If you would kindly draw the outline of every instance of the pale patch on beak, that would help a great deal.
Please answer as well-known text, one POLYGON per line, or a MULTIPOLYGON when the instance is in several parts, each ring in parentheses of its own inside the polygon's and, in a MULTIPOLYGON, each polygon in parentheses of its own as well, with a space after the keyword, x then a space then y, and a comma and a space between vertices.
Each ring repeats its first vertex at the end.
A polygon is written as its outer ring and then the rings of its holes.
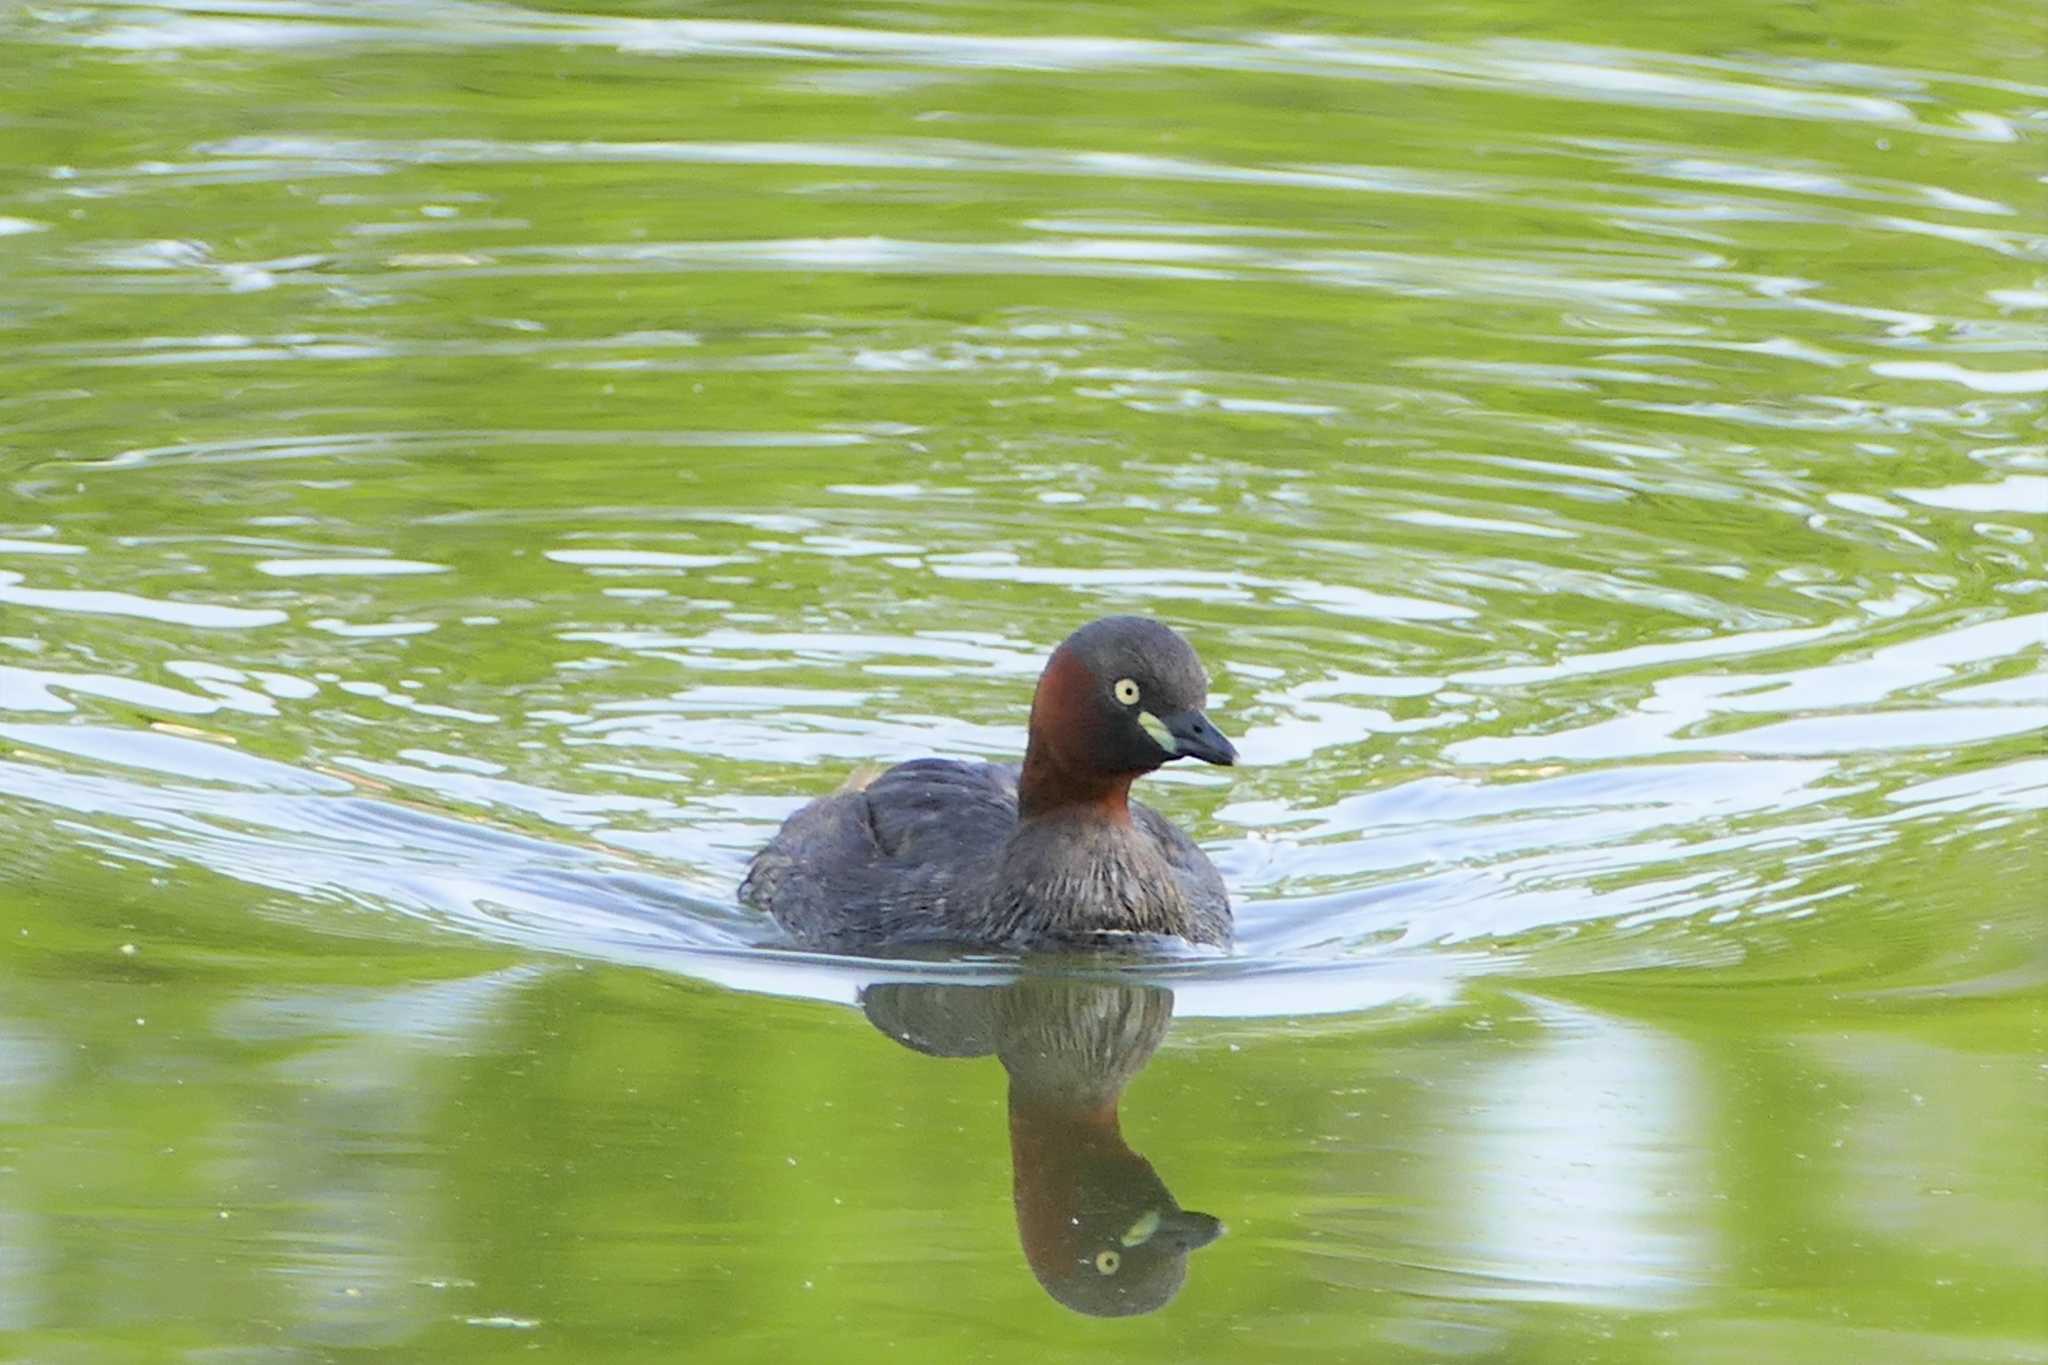
POLYGON ((1180 751, 1180 741, 1174 736, 1163 721, 1148 711, 1139 711, 1138 722, 1148 735, 1169 755, 1177 755, 1180 751))
POLYGON ((1162 1219, 1159 1209, 1152 1209, 1141 1216, 1119 1239, 1122 1245, 1127 1248, 1141 1246, 1149 1242, 1159 1229, 1162 1219))

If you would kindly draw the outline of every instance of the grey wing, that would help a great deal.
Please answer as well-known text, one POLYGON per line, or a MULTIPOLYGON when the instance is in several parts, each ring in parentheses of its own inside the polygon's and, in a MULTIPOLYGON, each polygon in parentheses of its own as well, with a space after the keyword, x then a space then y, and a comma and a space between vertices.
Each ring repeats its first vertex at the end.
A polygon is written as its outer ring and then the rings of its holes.
POLYGON ((864 786, 819 799, 796 811, 754 859, 740 888, 740 900, 767 913, 797 939, 819 944, 848 945, 890 937, 914 937, 944 914, 948 896, 987 867, 1016 824, 1015 768, 927 759, 895 766, 864 786))
POLYGON ((1197 932, 1191 936, 1196 942, 1209 942, 1228 947, 1232 941, 1232 920, 1227 889, 1219 871, 1199 846, 1188 835, 1162 815, 1140 802, 1130 803, 1136 825, 1151 836, 1171 868, 1195 917, 1197 932))
POLYGON ((1014 766, 923 758, 892 767, 863 789, 880 846, 891 859, 918 866, 937 865, 968 859, 982 861, 1001 849, 1017 822, 1017 770, 1014 766))

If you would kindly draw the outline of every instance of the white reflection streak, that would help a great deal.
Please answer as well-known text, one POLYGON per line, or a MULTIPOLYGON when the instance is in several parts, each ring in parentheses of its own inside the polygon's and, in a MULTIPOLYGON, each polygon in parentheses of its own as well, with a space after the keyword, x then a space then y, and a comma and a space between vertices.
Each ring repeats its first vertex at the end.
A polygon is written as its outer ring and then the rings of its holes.
POLYGON ((1546 1036, 1534 1051, 1477 1072, 1454 1109, 1474 1115, 1457 1123, 1438 1187, 1447 1192, 1442 1242, 1479 1281, 1464 1290, 1476 1297, 1647 1309, 1673 1309, 1689 1299, 1715 1254, 1705 1205, 1711 1178, 1697 1142, 1710 1116, 1701 1111, 1704 1086, 1688 1049, 1665 1034, 1552 1002, 1528 1002, 1546 1024, 1546 1036))
POLYGON ((253 1186, 274 1191, 277 1204, 294 1212, 269 1233, 275 1256, 269 1267, 296 1299, 295 1335, 314 1343, 336 1346, 396 1345, 427 1327, 440 1313, 425 1285, 444 1267, 435 1260, 446 1214, 427 1169, 381 1158, 385 1153, 420 1151, 431 1112, 421 1073, 442 1057, 487 1051, 511 998, 543 974, 540 968, 520 967, 471 978, 389 990, 306 990, 293 995, 259 992, 224 1011, 216 1026, 225 1037, 286 1045, 305 1042, 274 1067, 271 1078, 300 1093, 303 1104, 280 1107, 281 1120, 242 1119, 220 1141, 233 1155, 222 1170, 227 1191, 253 1186))
MULTIPOLYGON (((25 1331, 40 1324, 41 1283, 48 1261, 46 1223, 32 1212, 0 1203, 0 1332, 25 1331)), ((58 1068, 57 1046, 30 1033, 25 1026, 0 1018, 0 1122, 10 1125, 26 1123, 34 1095, 58 1068)), ((0 1178, 0 1191, 25 1189, 21 1180, 0 1178)), ((11 1163, 0 1163, 0 1177, 11 1171, 11 1163)))
POLYGON ((1902 94, 1924 88, 1924 77, 1892 68, 1861 68, 1884 77, 1884 93, 1871 93, 1866 80, 1842 89, 1819 88, 1811 72, 1609 47, 1523 40, 1473 44, 1359 39, 1290 32, 1249 32, 1203 41, 1154 40, 1080 34, 995 35, 780 22, 555 14, 462 0, 353 0, 348 4, 221 0, 161 0, 155 7, 110 9, 102 22, 30 31, 57 43, 127 51, 250 50, 435 46, 593 48, 658 57, 765 58, 789 62, 893 64, 965 72, 996 70, 1086 74, 1143 71, 1221 71, 1456 88, 1540 90, 1551 98, 1904 128, 1928 135, 2007 143, 2018 136, 2007 120, 1983 111, 1961 110, 1952 124, 1923 121, 1902 94))
POLYGON ((66 589, 38 589, 22 586, 23 575, 10 571, 0 571, 0 603, 42 610, 140 617, 161 623, 206 628, 244 628, 278 624, 289 619, 285 612, 273 609, 251 609, 150 598, 122 592, 66 589))

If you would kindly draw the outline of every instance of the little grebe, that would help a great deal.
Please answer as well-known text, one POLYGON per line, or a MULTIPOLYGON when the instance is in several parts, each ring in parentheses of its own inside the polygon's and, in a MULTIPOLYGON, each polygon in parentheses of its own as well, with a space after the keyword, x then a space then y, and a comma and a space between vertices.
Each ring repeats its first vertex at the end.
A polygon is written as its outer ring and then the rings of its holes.
POLYGON ((1134 780, 1180 757, 1232 765, 1237 752, 1203 714, 1208 679, 1194 651, 1180 635, 1153 619, 1118 615, 1082 626, 1053 652, 1037 684, 1023 766, 919 758, 800 808, 753 859, 739 895, 807 946, 854 949, 926 943, 1018 948, 1085 941, 1113 934, 1174 934, 1195 943, 1228 946, 1233 925, 1224 883, 1206 855, 1179 828, 1127 795, 1134 780))

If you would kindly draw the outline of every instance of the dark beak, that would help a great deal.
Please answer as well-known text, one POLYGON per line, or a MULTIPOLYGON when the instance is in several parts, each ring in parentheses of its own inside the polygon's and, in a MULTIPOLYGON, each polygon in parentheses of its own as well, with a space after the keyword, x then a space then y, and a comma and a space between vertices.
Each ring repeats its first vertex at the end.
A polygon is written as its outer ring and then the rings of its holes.
POLYGON ((1185 1252, 1189 1252, 1211 1244, 1225 1231, 1224 1226, 1218 1219, 1205 1213, 1181 1210, 1174 1210, 1165 1216, 1155 1240, 1185 1252))
POLYGON ((1158 718, 1174 741, 1172 751, 1175 756, 1195 757, 1211 764, 1228 766, 1236 763, 1237 751, 1200 710, 1190 709, 1158 718))

